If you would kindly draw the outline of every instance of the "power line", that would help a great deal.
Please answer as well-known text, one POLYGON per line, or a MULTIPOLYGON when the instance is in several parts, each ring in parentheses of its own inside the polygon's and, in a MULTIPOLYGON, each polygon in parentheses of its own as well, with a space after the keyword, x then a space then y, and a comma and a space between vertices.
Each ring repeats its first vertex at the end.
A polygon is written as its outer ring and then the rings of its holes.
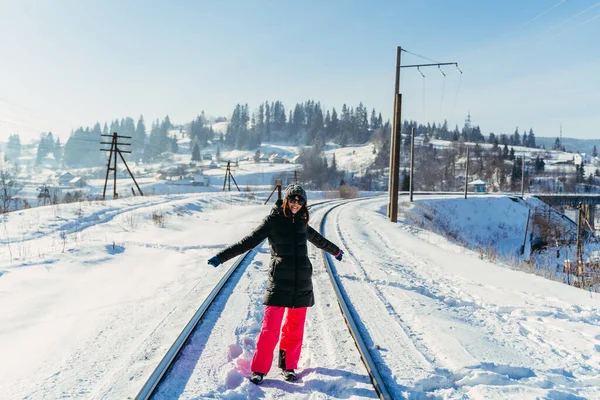
POLYGON ((537 15, 531 19, 521 24, 521 26, 522 26, 526 25, 536 20, 542 16, 549 12, 563 3, 568 0, 562 0, 560 1, 551 7, 547 9, 541 13, 537 15))
POLYGON ((416 56, 427 60, 435 63, 439 63, 440 62, 417 54, 404 49, 401 50, 403 51, 416 56))
POLYGON ((581 15, 586 13, 596 7, 600 5, 600 1, 593 5, 588 8, 561 22, 551 27, 548 31, 553 30, 553 29, 563 25, 568 22, 580 16, 581 15))
POLYGON ((554 37, 558 37, 574 29, 587 24, 588 23, 598 18, 600 18, 600 14, 597 15, 581 23, 569 28, 554 36, 554 37))

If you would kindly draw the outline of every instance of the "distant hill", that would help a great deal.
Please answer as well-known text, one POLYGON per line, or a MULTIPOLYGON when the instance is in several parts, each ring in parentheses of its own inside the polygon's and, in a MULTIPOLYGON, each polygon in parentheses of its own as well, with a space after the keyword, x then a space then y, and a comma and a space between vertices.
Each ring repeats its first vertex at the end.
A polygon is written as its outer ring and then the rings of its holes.
MULTIPOLYGON (((600 139, 581 139, 562 137, 562 143, 568 152, 576 152, 592 154, 593 147, 595 144, 599 152, 600 150, 600 139)), ((536 137, 535 139, 538 146, 544 145, 546 149, 552 149, 555 143, 556 137, 536 137)))

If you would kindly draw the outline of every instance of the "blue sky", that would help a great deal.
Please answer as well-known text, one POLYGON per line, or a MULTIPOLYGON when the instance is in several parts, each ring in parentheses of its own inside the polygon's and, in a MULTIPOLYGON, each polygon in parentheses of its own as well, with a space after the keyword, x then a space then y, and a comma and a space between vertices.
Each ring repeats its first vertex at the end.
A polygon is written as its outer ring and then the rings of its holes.
MULTIPOLYGON (((468 111, 484 133, 510 133, 532 127, 538 136, 557 136, 562 122, 564 137, 597 138, 600 134, 600 42, 600 2, 596 0, 513 0, 491 1, 461 0, 379 1, 175 1, 171 4, 157 1, 26 1, 0 0, 0 140, 7 140, 9 133, 19 133, 24 141, 50 130, 66 139, 71 129, 117 118, 144 115, 147 124, 168 114, 174 123, 187 123, 203 110, 209 115, 230 115, 236 103, 248 103, 252 110, 262 101, 282 100, 288 108, 309 98, 339 110, 343 103, 354 106, 360 101, 389 118, 392 113, 396 45, 439 62, 458 62, 463 74, 452 67, 445 67, 446 78, 435 68, 422 69, 425 79, 414 69, 402 69, 403 117, 420 121, 444 121, 462 126, 468 111)), ((402 65, 431 62, 403 52, 402 65)))

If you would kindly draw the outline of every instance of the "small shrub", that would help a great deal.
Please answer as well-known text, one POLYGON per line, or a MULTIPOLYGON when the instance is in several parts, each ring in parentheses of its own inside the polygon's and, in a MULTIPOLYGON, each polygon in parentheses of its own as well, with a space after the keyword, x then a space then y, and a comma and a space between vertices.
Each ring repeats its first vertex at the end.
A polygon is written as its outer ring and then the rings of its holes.
POLYGON ((355 187, 348 185, 341 185, 339 188, 340 197, 346 199, 359 197, 359 190, 355 187))
POLYGON ((154 223, 156 225, 162 228, 164 228, 166 225, 167 216, 165 212, 156 210, 154 211, 153 211, 151 216, 154 223))
POLYGON ((131 213, 127 213, 123 216, 123 220, 126 228, 128 228, 124 230, 136 230, 139 224, 139 217, 137 213, 129 212, 131 213))

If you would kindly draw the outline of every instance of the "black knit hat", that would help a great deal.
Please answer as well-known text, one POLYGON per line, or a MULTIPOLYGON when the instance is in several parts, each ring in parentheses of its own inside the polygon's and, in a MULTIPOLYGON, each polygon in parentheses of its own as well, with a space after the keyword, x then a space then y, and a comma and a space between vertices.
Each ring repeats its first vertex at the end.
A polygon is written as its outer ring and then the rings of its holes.
POLYGON ((290 198, 296 196, 298 196, 302 198, 306 202, 307 200, 306 193, 304 189, 300 186, 296 184, 291 184, 285 189, 284 194, 286 198, 290 198))

